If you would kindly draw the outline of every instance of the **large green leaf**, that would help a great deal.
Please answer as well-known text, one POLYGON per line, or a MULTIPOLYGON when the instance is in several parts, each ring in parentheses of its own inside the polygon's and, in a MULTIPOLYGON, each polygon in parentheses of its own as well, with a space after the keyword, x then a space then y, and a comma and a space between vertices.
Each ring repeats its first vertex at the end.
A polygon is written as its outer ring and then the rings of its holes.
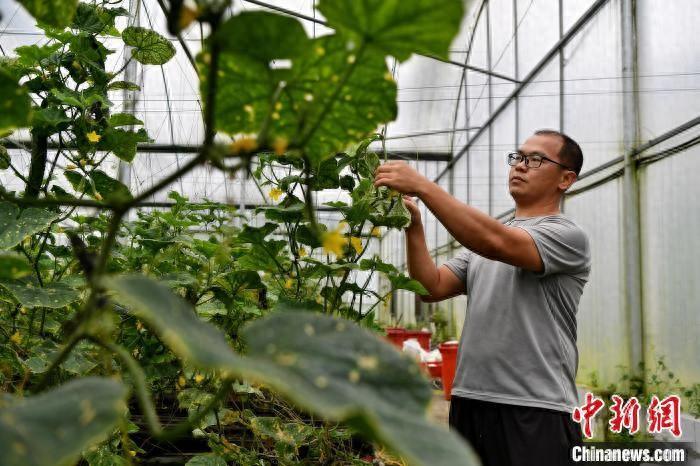
POLYGON ((2 451, 2 464, 8 466, 67 466, 76 463, 82 450, 104 439, 126 412, 125 397, 128 391, 122 383, 112 379, 89 377, 69 382, 60 387, 38 395, 32 396, 0 409, 0 451, 2 451))
POLYGON ((464 12, 464 0, 320 0, 318 10, 324 15, 330 26, 366 42, 387 54, 392 55, 401 61, 405 60, 413 53, 425 54, 448 58, 448 49, 459 28, 464 12))
POLYGON ((73 302, 77 301, 80 297, 80 293, 76 290, 65 284, 60 282, 46 283, 42 286, 34 279, 23 278, 25 279, 11 280, 8 279, 0 281, 0 286, 5 288, 22 305, 29 308, 38 307, 61 308, 73 302))
POLYGON ((129 26, 122 33, 122 38, 125 44, 132 47, 132 57, 143 64, 161 65, 169 61, 175 54, 176 50, 172 43, 164 37, 152 30, 141 27, 129 26))
POLYGON ((104 280, 104 285, 115 292, 118 301, 128 306, 131 312, 154 328, 163 340, 179 357, 196 366, 213 369, 231 367, 241 364, 240 359, 231 349, 222 333, 214 326, 198 319, 192 306, 174 293, 165 285, 143 276, 134 275, 109 277, 104 280))
MULTIPOLYGON (((351 47, 346 39, 335 35, 312 40, 307 39, 296 20, 262 12, 251 12, 232 17, 224 24, 216 37, 222 48, 220 60, 220 77, 217 88, 216 125, 219 130, 232 134, 243 133, 258 133, 266 120, 269 124, 268 140, 285 139, 293 146, 304 146, 314 164, 332 156, 350 143, 372 133, 380 123, 393 120, 396 116, 396 85, 388 76, 388 71, 383 53, 366 49, 362 52, 351 47), (248 44, 251 34, 266 46, 243 48, 237 44, 248 44), (290 60, 271 64, 276 59, 290 60), (285 37, 280 46, 277 37, 285 37)), ((202 94, 207 88, 207 62, 209 55, 206 51, 198 56, 202 69, 200 76, 202 94)))
POLYGON ((0 104, 0 132, 4 132, 19 127, 27 126, 29 122, 31 114, 31 101, 26 89, 17 83, 19 82, 4 70, 0 70, 0 95, 2 95, 2 100, 0 104))
POLYGON ((71 24, 77 8, 78 0, 17 0, 39 21, 59 28, 63 28, 71 24))
POLYGON ((31 273, 31 268, 26 258, 18 253, 10 252, 0 252, 0 279, 16 279, 21 278, 31 273))
POLYGON ((350 423, 370 439, 382 442, 414 464, 435 466, 461 464, 467 465, 478 464, 470 450, 456 435, 429 423, 426 418, 427 405, 431 397, 431 391, 415 363, 397 351, 379 337, 351 322, 310 312, 281 312, 255 321, 241 332, 248 346, 248 356, 244 358, 234 353, 219 330, 197 318, 191 306, 163 285, 141 276, 114 276, 102 280, 105 287, 114 291, 118 300, 128 306, 130 311, 153 328, 164 342, 180 357, 193 366, 222 371, 226 377, 239 377, 266 384, 301 407, 329 420, 350 423))
POLYGON ((242 335, 247 343, 251 359, 257 361, 260 368, 266 367, 265 381, 297 404, 328 419, 350 423, 365 436, 386 445, 413 464, 434 466, 475 465, 479 462, 466 444, 453 433, 429 423, 426 418, 427 405, 431 397, 431 391, 414 363, 377 336, 348 321, 313 313, 286 312, 273 314, 255 321, 243 330, 242 335))
POLYGON ((11 203, 4 201, 0 201, 0 249, 8 249, 20 243, 26 236, 31 235, 40 231, 46 227, 60 215, 58 213, 39 208, 27 208, 20 213, 18 207, 11 203))

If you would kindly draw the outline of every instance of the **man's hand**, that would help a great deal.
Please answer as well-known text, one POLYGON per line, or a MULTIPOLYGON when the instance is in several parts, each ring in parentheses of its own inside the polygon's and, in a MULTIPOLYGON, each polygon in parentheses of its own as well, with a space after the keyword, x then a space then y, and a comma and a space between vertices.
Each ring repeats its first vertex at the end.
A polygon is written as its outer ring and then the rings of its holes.
POLYGON ((419 208, 414 200, 409 196, 403 195, 403 201, 405 206, 409 212, 411 216, 411 222, 408 228, 410 228, 422 224, 421 219, 421 213, 419 208))
POLYGON ((422 189, 430 183, 428 179, 406 163, 402 161, 390 161, 378 167, 375 173, 374 187, 386 186, 403 194, 416 195, 420 193, 422 189))

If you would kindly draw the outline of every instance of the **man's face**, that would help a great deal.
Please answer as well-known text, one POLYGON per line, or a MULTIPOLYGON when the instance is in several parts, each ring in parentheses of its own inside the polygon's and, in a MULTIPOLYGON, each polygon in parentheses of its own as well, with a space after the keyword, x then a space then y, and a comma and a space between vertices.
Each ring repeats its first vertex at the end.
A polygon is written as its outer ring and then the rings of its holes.
MULTIPOLYGON (((524 160, 515 165, 510 167, 509 176, 509 192, 516 202, 526 202, 530 203, 539 199, 552 197, 559 194, 559 189, 566 189, 571 182, 567 180, 573 173, 554 163, 544 160, 539 168, 526 167, 524 160)), ((562 145, 562 141, 558 136, 550 135, 532 135, 519 147, 519 153, 527 155, 539 154, 563 164, 558 155, 562 145)))

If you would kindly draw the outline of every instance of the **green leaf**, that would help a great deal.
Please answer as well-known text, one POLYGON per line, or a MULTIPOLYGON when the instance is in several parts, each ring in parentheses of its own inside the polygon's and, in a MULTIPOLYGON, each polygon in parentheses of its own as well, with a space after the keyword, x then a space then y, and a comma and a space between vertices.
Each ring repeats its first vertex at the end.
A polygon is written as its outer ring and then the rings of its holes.
POLYGON ((141 90, 140 86, 132 82, 126 81, 114 81, 109 84, 107 88, 109 90, 122 90, 139 91, 141 90))
POLYGON ((92 197, 96 197, 99 193, 103 200, 119 202, 131 200, 133 196, 124 184, 108 175, 104 172, 96 169, 90 172, 88 178, 81 175, 76 171, 66 171, 64 174, 75 190, 80 193, 84 193, 92 197))
MULTIPOLYGON (((331 157, 350 143, 374 131, 378 124, 393 120, 396 116, 396 84, 386 76, 388 72, 384 55, 368 50, 358 56, 358 50, 349 49, 347 40, 336 35, 328 36, 309 41, 297 20, 263 12, 248 12, 230 18, 216 34, 222 49, 220 57, 220 77, 217 88, 216 128, 230 134, 258 132, 265 121, 269 122, 269 140, 284 138, 293 146, 304 146, 315 167, 322 161, 331 157), (278 59, 291 60, 291 68, 280 67, 278 59), (243 46, 251 43, 252 36, 257 46, 243 46)), ((202 95, 206 95, 209 52, 205 51, 197 57, 201 66, 200 80, 202 95)))
POLYGON ((63 109, 56 107, 50 107, 46 108, 35 109, 33 113, 32 124, 36 127, 44 128, 46 131, 53 132, 52 130, 61 127, 66 127, 68 122, 72 122, 70 118, 66 116, 63 109))
POLYGON ((383 443, 399 454, 411 464, 436 466, 475 465, 479 462, 466 444, 453 433, 429 423, 426 418, 426 409, 431 397, 431 391, 414 362, 397 351, 376 335, 348 321, 314 313, 287 312, 275 313, 251 323, 242 331, 251 359, 258 361, 258 367, 275 372, 266 374, 267 383, 301 407, 322 415, 325 419, 346 422, 370 439, 383 443))
POLYGON ((10 252, 0 252, 0 279, 10 279, 12 280, 21 278, 30 274, 31 272, 31 268, 26 258, 18 253, 10 252))
POLYGON ((54 282, 46 283, 42 286, 37 282, 35 278, 24 278, 16 280, 0 280, 0 286, 4 288, 22 305, 28 308, 38 307, 61 308, 80 299, 80 292, 61 282, 54 282))
POLYGON ((250 426, 255 435, 264 439, 270 439, 283 444, 295 447, 301 446, 313 433, 313 428, 307 424, 291 422, 283 423, 280 418, 269 416, 259 416, 250 419, 250 426))
POLYGON ((0 170, 5 170, 9 168, 11 164, 11 158, 5 146, 0 145, 0 170))
POLYGON ((39 208, 27 208, 20 213, 19 208, 14 204, 4 201, 0 201, 0 249, 8 249, 20 243, 26 236, 34 234, 44 229, 54 220, 59 217, 59 213, 53 212, 39 208))
POLYGON ((132 162, 136 154, 138 143, 145 142, 150 142, 147 132, 142 128, 137 131, 129 131, 110 127, 105 132, 103 137, 100 141, 98 147, 103 150, 113 152, 119 158, 127 162, 132 162))
POLYGON ((328 22, 330 27, 364 41, 386 54, 392 55, 400 61, 404 61, 413 53, 432 55, 447 59, 449 46, 458 32, 464 13, 464 0, 320 0, 318 8, 328 22))
MULTIPOLYGON (((312 248, 312 249, 317 248, 322 246, 321 238, 306 224, 300 224, 296 231, 296 240, 300 243, 308 246, 312 248)), ((327 227, 323 224, 318 224, 319 229, 319 233, 327 232, 327 227)))
POLYGON ((130 312, 153 328, 161 338, 176 354, 187 362, 199 367, 213 369, 238 365, 239 357, 233 353, 222 333, 216 327, 199 319, 191 305, 171 291, 167 286, 144 276, 127 275, 108 277, 102 281, 104 286, 115 292, 117 301, 128 306, 130 312))
POLYGON ((125 113, 115 113, 110 116, 109 121, 109 125, 113 127, 123 126, 140 125, 144 125, 143 121, 142 121, 131 114, 125 113))
POLYGON ((388 274, 398 274, 399 272, 396 267, 391 264, 386 263, 380 260, 378 256, 376 256, 370 259, 362 259, 360 262, 360 270, 366 270, 375 269, 380 272, 388 274))
POLYGON ((77 8, 78 0, 18 0, 32 15, 38 21, 61 29, 71 24, 77 8))
POLYGON ((264 212, 266 218, 280 223, 291 223, 301 221, 304 217, 306 204, 294 196, 288 195, 279 205, 271 206, 267 206, 256 208, 256 213, 260 212, 264 212))
POLYGON ((51 94, 59 100, 63 104, 79 108, 84 108, 84 103, 81 98, 79 92, 71 90, 72 89, 51 89, 51 94))
POLYGON ((91 34, 97 34, 104 33, 114 35, 115 18, 118 16, 128 16, 128 11, 122 8, 106 8, 96 5, 81 2, 78 6, 76 14, 71 27, 91 34))
POLYGON ((410 278, 403 275, 389 275, 389 279, 391 283, 393 289, 402 289, 410 291, 420 295, 428 295, 428 291, 424 288, 422 284, 416 280, 410 278))
POLYGON ((0 449, 3 453, 3 464, 9 466, 69 466, 77 461, 82 450, 103 440, 111 431, 125 414, 127 389, 122 383, 112 379, 88 377, 66 383, 58 388, 23 399, 3 409, 0 418, 0 449))
POLYGON ((15 128, 27 126, 30 120, 31 112, 31 100, 26 89, 22 86, 8 73, 4 70, 0 70, 0 95, 2 95, 2 100, 0 104, 0 132, 4 132, 15 128))
POLYGON ((368 438, 389 446, 412 464, 436 466, 460 464, 472 465, 477 463, 468 447, 453 433, 430 424, 426 417, 427 405, 432 396, 431 390, 415 362, 400 353, 378 336, 349 321, 309 312, 281 312, 259 319, 243 329, 241 334, 247 344, 249 356, 243 358, 233 353, 223 335, 217 328, 198 319, 191 306, 164 286, 145 277, 133 276, 119 276, 103 279, 103 285, 116 293, 117 300, 128 305, 131 312, 154 329, 165 344, 187 363, 202 368, 222 371, 226 377, 240 377, 252 382, 265 383, 300 407, 331 421, 344 422, 354 426, 368 438))
POLYGON ((198 455, 191 458, 184 466, 226 466, 227 462, 222 458, 218 456, 212 454, 210 455, 198 455))
POLYGON ((125 44, 132 47, 132 57, 143 64, 162 65, 169 61, 175 54, 176 50, 172 43, 164 37, 154 31, 142 27, 128 26, 122 33, 122 38, 125 44))

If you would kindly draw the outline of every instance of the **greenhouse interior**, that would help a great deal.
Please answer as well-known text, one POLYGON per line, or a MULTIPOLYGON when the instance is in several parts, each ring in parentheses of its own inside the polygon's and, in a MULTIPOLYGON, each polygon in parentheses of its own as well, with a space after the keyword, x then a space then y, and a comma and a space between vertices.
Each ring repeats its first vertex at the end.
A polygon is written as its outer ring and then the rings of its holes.
POLYGON ((700 464, 700 235, 692 157, 700 157, 700 55, 695 28, 700 22, 700 1, 689 0, 0 0, 0 340, 0 465, 175 465, 563 465, 593 461, 594 444, 611 456, 638 443, 652 450, 635 464, 700 464), (537 429, 524 416, 539 416, 537 429), (657 455, 678 454, 664 463, 657 455))

